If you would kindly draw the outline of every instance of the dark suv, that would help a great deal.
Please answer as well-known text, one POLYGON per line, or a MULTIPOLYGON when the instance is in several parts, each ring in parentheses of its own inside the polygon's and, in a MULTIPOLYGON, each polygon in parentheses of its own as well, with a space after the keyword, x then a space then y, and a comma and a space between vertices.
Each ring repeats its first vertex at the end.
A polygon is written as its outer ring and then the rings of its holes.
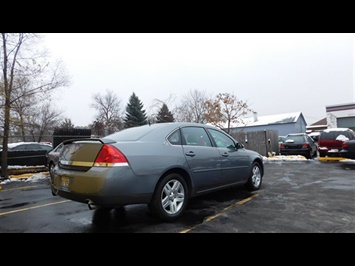
POLYGON ((342 146, 344 141, 351 140, 355 139, 355 133, 352 129, 346 128, 330 128, 325 130, 320 134, 318 142, 318 148, 319 156, 322 157, 327 157, 325 156, 334 157, 341 157, 340 151, 342 150, 342 146))

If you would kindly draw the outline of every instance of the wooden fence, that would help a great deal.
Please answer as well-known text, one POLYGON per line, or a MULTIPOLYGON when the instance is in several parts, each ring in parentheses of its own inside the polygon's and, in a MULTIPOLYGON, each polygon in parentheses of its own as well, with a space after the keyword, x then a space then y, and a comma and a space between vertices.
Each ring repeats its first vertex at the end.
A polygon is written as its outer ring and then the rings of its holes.
POLYGON ((264 131, 242 132, 234 132, 229 134, 235 138, 238 142, 244 144, 245 148, 259 152, 262 156, 270 157, 273 153, 277 155, 279 153, 278 130, 262 130, 264 131))
POLYGON ((63 141, 66 140, 76 138, 90 138, 91 136, 91 129, 75 129, 77 128, 71 129, 62 129, 58 128, 54 130, 53 135, 53 143, 52 141, 53 148, 54 148, 63 141))

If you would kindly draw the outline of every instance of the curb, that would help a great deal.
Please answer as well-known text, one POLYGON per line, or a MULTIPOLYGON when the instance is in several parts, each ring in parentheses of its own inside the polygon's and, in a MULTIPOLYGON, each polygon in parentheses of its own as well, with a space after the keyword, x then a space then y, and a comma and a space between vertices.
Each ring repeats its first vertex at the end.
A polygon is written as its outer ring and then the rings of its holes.
POLYGON ((9 173, 9 175, 17 175, 31 173, 47 172, 48 170, 49 169, 45 166, 36 166, 38 167, 33 167, 15 168, 10 168, 8 169, 9 173))

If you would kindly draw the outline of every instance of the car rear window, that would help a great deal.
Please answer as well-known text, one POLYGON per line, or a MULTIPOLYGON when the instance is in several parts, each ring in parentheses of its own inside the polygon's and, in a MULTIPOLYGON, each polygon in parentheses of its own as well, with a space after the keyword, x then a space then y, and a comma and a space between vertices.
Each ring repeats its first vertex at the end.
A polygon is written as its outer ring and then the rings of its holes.
POLYGON ((162 127, 158 124, 154 124, 154 126, 144 126, 128 128, 117 132, 112 134, 105 137, 103 138, 111 139, 117 141, 135 141, 152 132, 160 129, 162 127))
POLYGON ((284 142, 286 142, 287 144, 288 140, 294 140, 294 142, 305 142, 304 136, 296 135, 294 136, 287 136, 284 142))
POLYGON ((352 139, 352 137, 349 131, 323 131, 320 136, 319 139, 320 140, 334 140, 340 135, 342 135, 348 138, 348 139, 352 139))

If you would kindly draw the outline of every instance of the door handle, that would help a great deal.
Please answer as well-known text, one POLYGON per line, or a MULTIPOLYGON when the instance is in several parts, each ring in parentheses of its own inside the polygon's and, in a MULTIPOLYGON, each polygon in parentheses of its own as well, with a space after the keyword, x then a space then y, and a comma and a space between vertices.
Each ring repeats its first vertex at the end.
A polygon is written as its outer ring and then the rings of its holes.
POLYGON ((193 152, 191 151, 185 154, 187 156, 194 157, 196 154, 193 152))

